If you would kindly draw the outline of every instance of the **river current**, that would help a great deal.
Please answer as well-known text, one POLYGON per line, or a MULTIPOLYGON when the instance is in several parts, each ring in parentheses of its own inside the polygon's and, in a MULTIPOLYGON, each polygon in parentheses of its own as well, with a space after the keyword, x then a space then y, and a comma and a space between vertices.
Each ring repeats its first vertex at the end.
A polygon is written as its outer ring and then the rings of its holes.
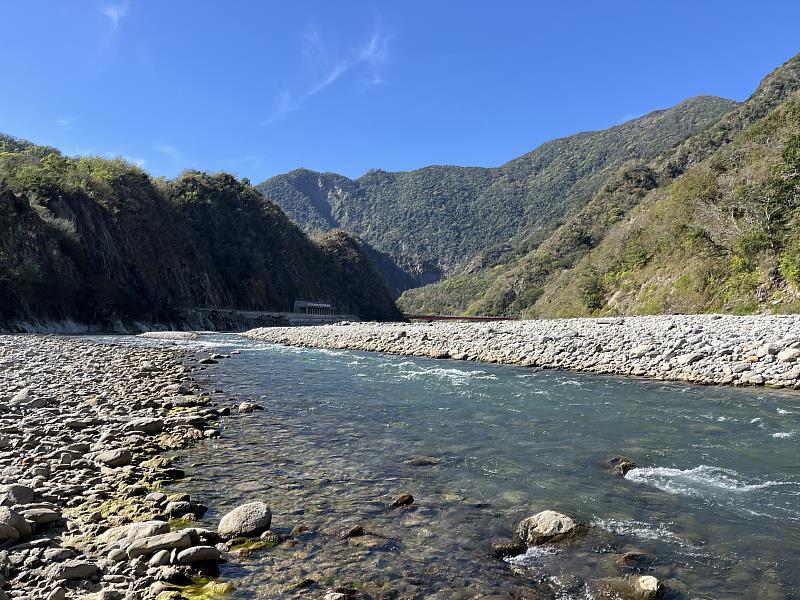
MULTIPOLYGON (((286 533, 299 524, 311 529, 293 542, 251 552, 222 566, 222 577, 235 583, 237 598, 321 597, 328 587, 351 586, 378 598, 592 598, 591 580, 634 572, 617 561, 620 553, 635 550, 648 555, 635 571, 655 575, 668 587, 667 598, 754 598, 790 600, 800 596, 800 394, 762 389, 714 388, 514 367, 342 351, 289 348, 216 333, 194 342, 168 342, 194 349, 232 355, 198 374, 227 397, 252 400, 265 409, 223 421, 223 437, 200 444, 181 460, 193 478, 179 487, 212 506, 203 521, 212 527, 226 511, 248 500, 264 500, 273 508, 273 529, 286 533), (543 509, 556 509, 594 526, 597 533, 581 544, 540 548, 513 559, 496 559, 488 550, 491 538, 509 537, 520 520, 543 509), (640 465, 622 478, 606 473, 601 462, 613 455, 625 455, 640 465), (406 491, 416 498, 412 508, 390 509, 390 501, 406 491), (343 540, 341 534, 359 523, 368 535, 343 540)), ((137 338, 105 338, 121 343, 158 343, 137 338)))

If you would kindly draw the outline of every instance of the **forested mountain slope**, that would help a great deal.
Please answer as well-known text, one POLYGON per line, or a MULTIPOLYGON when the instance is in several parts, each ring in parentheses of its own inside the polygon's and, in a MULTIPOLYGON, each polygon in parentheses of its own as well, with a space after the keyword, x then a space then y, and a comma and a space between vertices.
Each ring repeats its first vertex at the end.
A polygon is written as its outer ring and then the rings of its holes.
MULTIPOLYGON (((650 162, 632 161, 616 171, 586 206, 572 212, 560 227, 539 246, 522 257, 491 268, 458 275, 440 283, 407 292, 400 301, 401 307, 408 311, 457 312, 521 315, 581 314, 582 310, 571 301, 560 310, 555 306, 544 307, 539 300, 552 278, 558 275, 561 279, 578 276, 571 268, 594 247, 598 245, 615 225, 631 218, 630 212, 650 194, 671 184, 687 170, 731 143, 742 144, 742 132, 760 121, 800 88, 800 58, 795 57, 765 77, 751 97, 708 129, 694 135, 650 162)), ((791 130, 790 124, 785 124, 775 133, 778 138, 765 140, 765 151, 776 152, 779 144, 776 140, 791 130)))
POLYGON ((381 280, 359 243, 348 235, 338 231, 314 242, 301 232, 278 207, 249 186, 226 174, 207 174, 189 170, 174 180, 154 179, 126 161, 64 157, 56 150, 4 136, 0 137, 0 324, 30 320, 71 320, 91 324, 112 324, 119 321, 174 322, 177 308, 196 307, 289 311, 295 298, 331 301, 341 311, 376 319, 394 319, 399 315, 381 280))
POLYGON ((496 168, 433 166, 409 172, 371 171, 354 181, 337 174, 299 170, 272 178, 256 187, 276 202, 308 232, 340 227, 355 234, 388 259, 381 270, 397 292, 451 275, 466 264, 478 265, 492 264, 508 253, 521 253, 537 245, 573 209, 586 203, 615 169, 631 159, 649 160, 713 123, 736 105, 732 101, 709 96, 692 98, 672 108, 657 111, 603 131, 586 132, 545 143, 533 151, 496 168))
POLYGON ((610 229, 601 242, 571 268, 559 271, 550 279, 536 302, 525 313, 530 316, 560 316, 588 314, 631 314, 709 312, 797 311, 800 307, 800 211, 800 92, 794 92, 787 100, 706 159, 690 167, 672 183, 650 192, 625 218, 610 229))

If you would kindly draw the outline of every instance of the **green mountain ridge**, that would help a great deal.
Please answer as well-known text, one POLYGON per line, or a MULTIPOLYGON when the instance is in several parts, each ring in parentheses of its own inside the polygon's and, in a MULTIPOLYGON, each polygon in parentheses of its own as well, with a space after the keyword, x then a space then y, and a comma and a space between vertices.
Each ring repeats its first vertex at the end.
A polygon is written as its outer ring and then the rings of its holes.
POLYGON ((649 162, 633 162, 614 173, 589 203, 572 213, 552 235, 527 255, 491 269, 462 275, 440 283, 407 292, 399 302, 406 311, 444 311, 532 316, 572 316, 598 313, 736 311, 791 309, 797 299, 791 274, 794 193, 791 178, 776 179, 774 171, 791 172, 791 161, 781 153, 791 153, 792 136, 798 127, 792 116, 800 87, 800 58, 795 57, 768 75, 748 100, 721 118, 717 123, 649 162), (708 219, 721 222, 720 211, 728 211, 726 236, 709 230, 708 219), (696 237, 692 252, 680 245, 689 231, 696 237), (767 219, 753 216, 764 210, 776 211, 767 219), (702 179, 707 187, 696 190, 691 182, 702 179), (768 209, 759 198, 771 198, 775 206, 768 209), (700 199, 691 196, 701 192, 708 195, 700 199))
POLYGON ((616 168, 632 159, 648 160, 715 122, 737 104, 733 101, 702 95, 605 130, 583 133, 547 142, 538 148, 497 168, 433 166, 406 172, 371 171, 354 180, 332 173, 319 173, 303 169, 274 177, 255 187, 277 203, 307 232, 342 228, 358 236, 385 259, 380 269, 394 293, 436 281, 463 270, 466 265, 487 265, 499 263, 508 254, 520 254, 538 245, 560 222, 569 211, 587 202, 616 168))
POLYGON ((52 148, 38 146, 7 136, 0 136, 0 325, 34 321, 71 321, 109 326, 119 322, 176 323, 181 319, 178 310, 192 307, 282 311, 290 310, 295 299, 329 301, 341 311, 371 319, 394 319, 400 316, 380 277, 358 241, 342 231, 333 231, 313 241, 300 231, 275 204, 231 175, 188 171, 171 181, 150 177, 139 168, 120 159, 110 160, 93 157, 69 158, 52 148))

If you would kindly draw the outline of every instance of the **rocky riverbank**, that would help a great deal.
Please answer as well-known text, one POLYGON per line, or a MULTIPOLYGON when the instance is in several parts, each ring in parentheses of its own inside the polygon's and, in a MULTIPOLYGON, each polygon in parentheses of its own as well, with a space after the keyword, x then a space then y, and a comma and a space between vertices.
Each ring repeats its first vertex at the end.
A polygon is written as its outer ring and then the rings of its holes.
POLYGON ((329 326, 255 329, 244 334, 253 339, 294 346, 386 352, 395 354, 487 362, 607 374, 640 376, 658 380, 683 381, 704 384, 742 385, 765 385, 778 388, 800 389, 800 316, 669 315, 598 319, 568 319, 479 323, 447 322, 401 324, 347 323, 329 326))
POLYGON ((164 494, 161 487, 186 476, 162 452, 184 448, 201 439, 217 437, 216 421, 230 409, 213 407, 209 394, 191 381, 191 372, 216 359, 175 350, 141 347, 120 347, 71 338, 30 336, 5 336, 0 339, 0 599, 33 600, 75 598, 106 600, 181 596, 174 586, 196 583, 198 574, 214 574, 226 548, 219 532, 190 526, 207 508, 187 494, 164 494))

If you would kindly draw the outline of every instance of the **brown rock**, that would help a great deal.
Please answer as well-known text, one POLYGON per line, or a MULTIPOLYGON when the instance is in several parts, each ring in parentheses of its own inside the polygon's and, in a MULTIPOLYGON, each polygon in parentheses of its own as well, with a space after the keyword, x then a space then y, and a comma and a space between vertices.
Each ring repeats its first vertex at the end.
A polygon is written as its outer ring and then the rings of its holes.
POLYGON ((620 455, 616 455, 609 458, 604 461, 604 467, 609 473, 620 476, 624 476, 631 470, 638 466, 630 459, 620 455))
POLYGON ((355 525, 343 534, 342 537, 343 539, 355 537, 359 537, 365 535, 365 531, 361 525, 355 525))
POLYGON ((392 504, 393 507, 396 508, 410 505, 414 503, 414 498, 411 494, 405 493, 396 498, 392 504))

